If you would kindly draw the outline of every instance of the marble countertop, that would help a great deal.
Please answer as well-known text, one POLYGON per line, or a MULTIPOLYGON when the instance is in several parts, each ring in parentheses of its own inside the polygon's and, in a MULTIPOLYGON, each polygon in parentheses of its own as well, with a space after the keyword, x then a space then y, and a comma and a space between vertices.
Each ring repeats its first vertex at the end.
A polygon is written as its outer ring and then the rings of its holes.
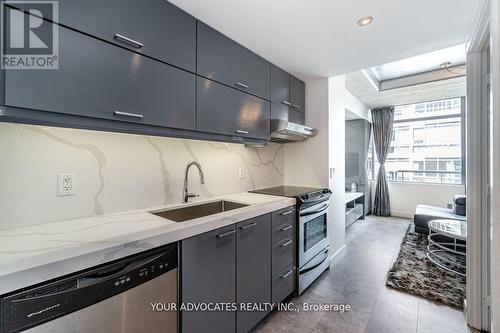
POLYGON ((296 199, 251 193, 240 193, 203 200, 195 201, 188 204, 173 204, 132 211, 37 225, 15 229, 0 231, 0 295, 35 284, 154 248, 270 212, 295 204, 296 199), (179 223, 153 215, 148 212, 188 206, 218 200, 227 200, 249 205, 238 209, 195 219, 185 222, 179 223))

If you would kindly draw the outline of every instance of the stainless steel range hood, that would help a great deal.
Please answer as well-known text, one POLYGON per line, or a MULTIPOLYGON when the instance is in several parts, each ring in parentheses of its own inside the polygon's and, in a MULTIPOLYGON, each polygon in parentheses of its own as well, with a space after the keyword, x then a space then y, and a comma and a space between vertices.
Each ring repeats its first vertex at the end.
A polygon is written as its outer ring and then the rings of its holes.
POLYGON ((315 136, 316 130, 310 127, 294 123, 281 119, 271 119, 271 137, 270 141, 275 142, 283 143, 294 142, 298 142, 303 141, 310 137, 315 136))

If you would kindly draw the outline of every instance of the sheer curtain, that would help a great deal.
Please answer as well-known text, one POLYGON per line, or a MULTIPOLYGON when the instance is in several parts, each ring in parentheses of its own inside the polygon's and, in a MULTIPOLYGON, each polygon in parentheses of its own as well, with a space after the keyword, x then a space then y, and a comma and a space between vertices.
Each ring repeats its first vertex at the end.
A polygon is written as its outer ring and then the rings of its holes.
POLYGON ((374 215, 383 216, 391 216, 390 200, 387 182, 386 178, 385 165, 391 142, 394 117, 394 107, 386 107, 384 108, 372 109, 372 118, 374 146, 380 166, 378 171, 373 208, 374 215))

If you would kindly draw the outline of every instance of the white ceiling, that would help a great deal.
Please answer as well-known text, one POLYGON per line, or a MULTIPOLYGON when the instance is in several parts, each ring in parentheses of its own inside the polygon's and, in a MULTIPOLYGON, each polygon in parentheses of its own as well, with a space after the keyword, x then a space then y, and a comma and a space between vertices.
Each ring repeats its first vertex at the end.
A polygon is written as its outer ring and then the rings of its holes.
POLYGON ((169 0, 169 1, 272 62, 306 80, 318 77, 330 77, 398 60, 463 43, 470 28, 477 0, 420 0, 416 1, 400 0, 213 0, 169 0), (357 26, 357 19, 367 15, 374 16, 373 24, 364 28, 357 26))
POLYGON ((444 80, 432 82, 406 87, 381 91, 377 91, 371 84, 361 71, 346 74, 346 89, 349 91, 364 104, 369 108, 410 104, 421 102, 450 98, 465 96, 466 92, 466 78, 465 76, 444 80))

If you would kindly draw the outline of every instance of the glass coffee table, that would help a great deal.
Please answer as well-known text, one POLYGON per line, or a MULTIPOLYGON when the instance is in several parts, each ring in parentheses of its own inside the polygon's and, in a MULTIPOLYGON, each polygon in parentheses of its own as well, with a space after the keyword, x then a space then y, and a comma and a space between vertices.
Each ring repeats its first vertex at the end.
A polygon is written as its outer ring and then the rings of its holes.
POLYGON ((429 231, 428 239, 429 243, 427 249, 427 256, 430 261, 441 268, 459 275, 464 276, 466 275, 462 272, 467 267, 458 261, 465 261, 466 252, 465 251, 466 247, 465 243, 467 238, 466 221, 440 219, 429 221, 428 225, 429 231), (450 259, 452 256, 459 259, 455 261, 450 259), (463 241, 462 243, 458 243, 458 241, 463 241))

